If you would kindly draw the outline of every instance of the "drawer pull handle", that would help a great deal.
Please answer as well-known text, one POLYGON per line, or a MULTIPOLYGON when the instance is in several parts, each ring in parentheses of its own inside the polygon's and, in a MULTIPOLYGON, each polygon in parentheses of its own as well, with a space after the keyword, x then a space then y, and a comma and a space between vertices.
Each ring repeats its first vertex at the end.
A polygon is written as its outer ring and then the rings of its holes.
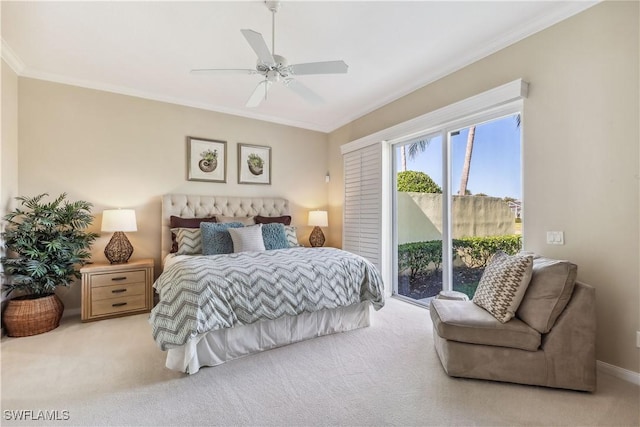
POLYGON ((112 304, 112 307, 118 307, 127 305, 127 303, 125 302, 121 302, 123 303, 116 303, 112 304))
POLYGON ((127 289, 125 288, 123 289, 118 289, 110 291, 113 293, 122 293, 127 291, 127 289))
POLYGON ((120 281, 125 280, 128 278, 125 276, 121 277, 117 277, 110 279, 113 281, 120 281))

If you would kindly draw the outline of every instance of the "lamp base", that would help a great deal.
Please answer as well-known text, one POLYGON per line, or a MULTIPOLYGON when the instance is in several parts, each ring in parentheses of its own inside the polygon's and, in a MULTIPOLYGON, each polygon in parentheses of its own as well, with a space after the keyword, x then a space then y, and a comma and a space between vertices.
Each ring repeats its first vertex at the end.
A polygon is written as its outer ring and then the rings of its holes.
POLYGON ((312 231, 309 238, 309 241, 312 247, 320 247, 324 245, 325 241, 325 237, 320 227, 319 226, 315 226, 312 231))
POLYGON ((127 263, 133 252, 133 247, 123 232, 115 232, 106 247, 105 246, 104 254, 111 264, 116 264, 127 263))

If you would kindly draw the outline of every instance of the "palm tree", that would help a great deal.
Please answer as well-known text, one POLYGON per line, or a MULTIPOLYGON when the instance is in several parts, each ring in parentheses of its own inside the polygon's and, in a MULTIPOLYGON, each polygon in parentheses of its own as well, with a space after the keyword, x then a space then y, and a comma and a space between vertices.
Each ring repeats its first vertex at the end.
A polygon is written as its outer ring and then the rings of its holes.
POLYGON ((460 187, 457 195, 465 195, 467 191, 467 187, 469 176, 470 170, 470 166, 472 155, 475 133, 476 125, 469 127, 469 133, 468 133, 464 164, 461 177, 460 187))
MULTIPOLYGON (((467 186, 469 177, 472 154, 475 135, 476 126, 471 126, 468 133, 464 164, 461 177, 460 188, 457 195, 467 195, 467 186)), ((517 127, 520 128, 521 122, 521 115, 517 113, 514 117, 517 127)))
POLYGON ((407 151, 408 153, 408 158, 413 159, 417 156, 419 152, 424 152, 429 144, 430 142, 430 138, 426 138, 414 142, 408 145, 408 150, 407 145, 403 145, 400 147, 401 155, 401 171, 407 171, 407 151))

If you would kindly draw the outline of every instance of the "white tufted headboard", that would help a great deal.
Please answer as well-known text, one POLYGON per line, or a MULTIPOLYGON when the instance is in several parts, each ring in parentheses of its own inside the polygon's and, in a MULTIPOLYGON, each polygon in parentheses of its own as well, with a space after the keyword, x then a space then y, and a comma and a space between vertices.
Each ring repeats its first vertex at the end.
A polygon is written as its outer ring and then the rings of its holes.
POLYGON ((162 197, 162 224, 161 251, 162 261, 169 253, 172 245, 170 227, 170 219, 171 215, 187 218, 193 218, 210 217, 216 215, 242 217, 250 217, 258 215, 265 216, 279 216, 289 214, 289 207, 288 200, 281 198, 251 198, 201 195, 167 194, 162 197))

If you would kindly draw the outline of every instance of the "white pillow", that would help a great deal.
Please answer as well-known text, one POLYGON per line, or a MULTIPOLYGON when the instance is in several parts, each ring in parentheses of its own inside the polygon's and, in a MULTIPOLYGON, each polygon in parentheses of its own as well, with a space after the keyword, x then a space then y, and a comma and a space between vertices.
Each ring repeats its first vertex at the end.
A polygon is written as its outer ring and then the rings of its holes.
POLYGON ((262 232, 262 224, 238 228, 230 228, 229 231, 233 244, 234 249, 234 253, 254 251, 265 251, 265 247, 262 232))

